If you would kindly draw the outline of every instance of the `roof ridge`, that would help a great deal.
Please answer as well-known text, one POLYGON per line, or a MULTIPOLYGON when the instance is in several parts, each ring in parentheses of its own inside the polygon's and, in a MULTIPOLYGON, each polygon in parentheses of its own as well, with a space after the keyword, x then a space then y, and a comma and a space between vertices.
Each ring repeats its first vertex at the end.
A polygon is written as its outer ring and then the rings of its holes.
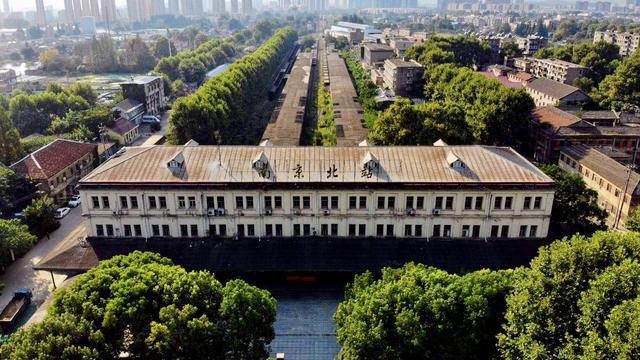
MULTIPOLYGON (((141 146, 136 146, 136 148, 142 148, 142 151, 139 152, 129 157, 122 159, 120 159, 121 161, 109 167, 105 167, 104 169, 100 169, 100 166, 94 170, 84 178, 81 181, 92 178, 116 167, 126 162, 131 159, 140 155, 156 147, 154 146, 145 147, 141 146)), ((106 165, 108 163, 108 159, 107 161, 102 165, 106 165)), ((127 147, 122 148, 126 149, 127 147)))

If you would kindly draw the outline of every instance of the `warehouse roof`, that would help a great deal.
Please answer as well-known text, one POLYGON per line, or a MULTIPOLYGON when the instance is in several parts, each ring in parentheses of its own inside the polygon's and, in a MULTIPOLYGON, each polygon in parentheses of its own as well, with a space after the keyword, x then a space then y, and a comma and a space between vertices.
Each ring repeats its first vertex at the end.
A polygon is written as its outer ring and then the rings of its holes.
POLYGON ((12 170, 21 175, 36 180, 42 180, 49 179, 97 148, 96 144, 85 143, 64 139, 56 139, 56 140, 42 147, 28 155, 11 166, 12 170))
POLYGON ((110 159, 81 180, 81 185, 150 184, 154 185, 181 184, 274 183, 388 183, 411 184, 478 184, 482 183, 505 184, 529 184, 552 185, 553 181, 533 165, 510 148, 485 146, 363 147, 308 147, 206 146, 189 147, 183 146, 152 146, 148 147, 128 147, 121 156, 110 159), (459 161, 451 162, 454 157, 459 161))
POLYGON ((532 89, 556 99, 562 99, 577 92, 578 92, 584 95, 579 88, 552 80, 544 78, 538 78, 531 81, 526 84, 526 87, 532 89))

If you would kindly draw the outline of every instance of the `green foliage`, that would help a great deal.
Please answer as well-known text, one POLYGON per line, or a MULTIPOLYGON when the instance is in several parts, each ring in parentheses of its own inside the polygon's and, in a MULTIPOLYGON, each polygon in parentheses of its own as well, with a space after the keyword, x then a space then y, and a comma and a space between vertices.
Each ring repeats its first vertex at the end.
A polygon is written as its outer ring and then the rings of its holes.
POLYGON ((47 195, 45 195, 38 198, 34 198, 30 204, 23 211, 24 216, 23 221, 35 235, 39 237, 51 232, 57 228, 59 224, 54 217, 56 209, 57 208, 52 198, 47 195))
POLYGON ((0 163, 4 164, 8 166, 12 164, 19 159, 22 154, 22 147, 20 143, 20 135, 17 129, 13 125, 8 116, 6 111, 0 108, 0 163))
POLYGON ((640 52, 637 51, 629 57, 623 60, 613 73, 605 78, 599 85, 598 89, 592 96, 604 107, 612 107, 618 109, 622 109, 626 107, 636 108, 640 106, 640 75, 640 52))
POLYGON ((603 230, 607 228, 605 224, 607 213, 598 206, 598 193, 588 188, 579 174, 568 173, 563 171, 556 165, 540 165, 540 169, 555 181, 556 185, 556 190, 551 218, 550 232, 559 235, 568 235, 577 233, 589 235, 598 230, 603 230))
POLYGON ((313 142, 324 146, 335 146, 337 143, 337 139, 333 106, 333 101, 329 92, 324 86, 323 84, 318 84, 317 105, 319 117, 317 123, 317 133, 315 134, 316 138, 313 142))
POLYGON ((98 96, 97 92, 93 89, 89 83, 76 82, 68 89, 69 93, 80 97, 84 99, 90 106, 95 106, 97 101, 98 96))
POLYGON ((631 231, 640 232, 640 213, 639 208, 635 208, 627 218, 626 221, 625 225, 626 229, 631 231))
POLYGON ((17 360, 37 358, 42 359, 119 359, 124 352, 132 358, 153 359, 202 359, 206 358, 263 359, 268 356, 267 346, 274 336, 273 323, 275 319, 276 301, 268 292, 248 285, 239 279, 223 285, 206 271, 189 272, 154 253, 135 252, 125 256, 120 256, 101 262, 99 266, 80 276, 70 287, 58 290, 44 322, 19 331, 8 344, 0 348, 2 358, 17 360))
POLYGON ((516 42, 512 40, 508 40, 510 41, 505 41, 501 42, 500 47, 500 54, 501 58, 507 57, 509 58, 513 58, 518 57, 522 55, 522 50, 521 50, 516 42))
POLYGON ((146 72, 154 68, 156 61, 146 43, 138 36, 127 40, 124 45, 124 50, 121 54, 120 61, 121 66, 125 68, 127 71, 136 72, 146 72))
POLYGON ((19 220, 10 220, 0 219, 0 262, 4 268, 12 262, 10 252, 12 250, 16 258, 20 257, 26 253, 36 243, 37 238, 29 232, 27 226, 22 224, 19 220))
POLYGON ((0 214, 8 215, 14 212, 19 205, 19 202, 29 198, 36 190, 35 186, 30 181, 23 177, 16 175, 14 171, 0 163, 0 214))
POLYGON ((476 38, 458 35, 449 37, 439 36, 432 36, 426 39, 423 44, 413 46, 406 51, 406 56, 410 57, 424 65, 427 71, 431 68, 440 64, 453 63, 459 66, 471 67, 473 65, 482 65, 489 62, 491 58, 491 47, 486 43, 481 41, 476 38))
POLYGON ((514 272, 482 270, 461 276, 421 265, 409 264, 399 269, 383 268, 381 279, 375 281, 369 272, 356 277, 353 285, 347 289, 344 301, 340 304, 334 317, 337 327, 338 340, 342 346, 339 359, 489 359, 497 357, 496 338, 505 310, 505 296, 511 288, 514 272))
POLYGON ((580 235, 553 243, 541 249, 529 268, 515 280, 514 290, 507 298, 504 331, 498 336, 501 355, 506 359, 548 359, 552 358, 567 359, 632 359, 637 355, 638 343, 628 343, 624 341, 638 339, 638 300, 640 280, 640 233, 597 232, 590 239, 580 235))
POLYGON ((374 122, 366 119, 377 119, 378 113, 375 100, 378 90, 377 86, 372 82, 370 77, 359 61, 357 61, 354 53, 347 50, 340 51, 340 56, 345 59, 348 70, 355 84, 355 88, 358 95, 358 101, 361 105, 364 112, 365 124, 370 128, 373 123, 374 122))
POLYGON ((246 132, 252 109, 258 99, 264 97, 270 78, 267 74, 273 74, 285 54, 290 50, 297 38, 297 34, 291 28, 283 28, 256 50, 240 59, 228 67, 226 71, 203 84, 194 94, 178 99, 173 106, 171 116, 169 120, 168 141, 172 144, 182 144, 192 138, 202 144, 215 144, 214 132, 218 130, 226 141, 242 141, 241 135, 246 132))
POLYGON ((164 36, 159 36, 156 40, 152 47, 153 56, 158 60, 178 53, 172 41, 171 43, 168 38, 164 36))

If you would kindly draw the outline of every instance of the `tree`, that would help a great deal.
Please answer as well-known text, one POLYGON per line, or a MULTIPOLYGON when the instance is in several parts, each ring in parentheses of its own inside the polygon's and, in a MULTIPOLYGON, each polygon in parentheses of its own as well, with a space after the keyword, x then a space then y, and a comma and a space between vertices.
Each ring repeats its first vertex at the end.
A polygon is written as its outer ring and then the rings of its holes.
POLYGON ((496 336, 499 331, 505 309, 505 297, 511 288, 513 272, 482 270, 461 276, 421 265, 409 264, 399 269, 383 268, 381 279, 377 280, 369 273, 356 276, 353 284, 345 291, 345 300, 339 305, 334 317, 337 327, 338 340, 342 346, 339 359, 456 359, 497 358, 496 336))
POLYGON ((595 95, 601 106, 606 107, 614 107, 619 109, 625 105, 640 106, 640 77, 637 75, 640 74, 640 52, 637 51, 629 57, 622 61, 613 74, 606 76, 599 86, 598 90, 595 95))
MULTIPOLYGON (((618 306, 624 306, 624 300, 637 298, 640 251, 640 234, 633 232, 625 234, 617 232, 597 232, 590 239, 580 235, 553 243, 539 250, 539 255, 531 262, 531 266, 515 279, 512 293, 507 296, 506 322, 503 331, 498 337, 501 356, 506 359, 591 358, 609 358, 598 356, 577 356, 597 349, 589 349, 598 337, 589 339, 593 330, 605 338, 612 334, 611 343, 630 335, 623 331, 617 334, 608 330, 621 324, 611 325, 611 317, 618 306), (608 318, 603 328, 602 320, 608 318)), ((630 309, 621 313, 616 312, 617 321, 634 312, 630 309)), ((625 352, 625 347, 617 349, 625 352)))
POLYGON ((56 209, 56 206, 52 198, 47 195, 45 195, 38 198, 33 199, 30 205, 26 207, 23 211, 24 216, 23 221, 35 235, 40 236, 47 234, 56 229, 59 225, 54 217, 56 209))
POLYGON ((505 41, 500 44, 500 54, 501 58, 507 57, 508 58, 513 58, 518 57, 522 55, 522 50, 521 50, 516 42, 512 40, 508 41, 505 41))
POLYGON ((174 55, 178 53, 172 41, 171 43, 168 38, 163 36, 157 38, 152 47, 153 51, 153 56, 158 60, 174 55))
POLYGON ((552 233, 569 235, 577 233, 589 235, 598 230, 602 230, 606 229, 605 223, 607 216, 607 212, 600 208, 597 201, 598 197, 597 192, 588 188, 582 179, 579 174, 575 174, 564 172, 556 165, 541 165, 539 168, 555 181, 557 190, 554 199, 550 228, 552 233))
POLYGON ((5 110, 0 109, 0 163, 7 165, 11 165, 21 157, 22 153, 22 147, 20 143, 20 135, 17 129, 14 127, 5 110))
POLYGON ((627 218, 625 225, 626 229, 631 231, 640 232, 640 210, 636 207, 627 218))
POLYGON ((23 93, 11 98, 9 108, 10 106, 10 116, 13 123, 22 136, 26 136, 36 132, 42 132, 48 125, 48 118, 47 114, 39 112, 33 99, 29 96, 23 93))
POLYGON ((423 44, 414 46, 407 50, 406 55, 423 64, 428 72, 431 67, 446 63, 453 63, 459 66, 463 66, 470 67, 474 65, 481 65, 489 62, 491 58, 491 48, 486 42, 482 42, 476 38, 464 36, 453 36, 449 37, 437 36, 431 36, 423 44))
POLYGON ((10 220, 0 219, 0 263, 4 268, 12 262, 11 255, 12 251, 14 255, 17 258, 25 254, 36 243, 37 238, 29 232, 26 225, 21 224, 19 220, 10 220))
POLYGON ((59 52, 56 48, 50 48, 43 51, 40 55, 39 59, 42 66, 45 71, 53 72, 62 70, 64 64, 59 52))
POLYGON ((136 251, 126 256, 116 256, 100 263, 97 267, 82 275, 69 287, 58 291, 44 321, 19 331, 9 343, 0 348, 0 356, 12 360, 31 359, 38 350, 49 349, 45 353, 39 352, 38 359, 80 358, 64 355, 69 351, 81 351, 90 358, 117 359, 125 352, 132 358, 181 359, 223 358, 248 359, 265 359, 268 355, 267 346, 274 336, 273 324, 275 320, 276 302, 268 292, 248 285, 240 280, 229 281, 224 286, 207 271, 189 272, 156 254, 136 251))
POLYGON ((69 89, 69 93, 79 96, 85 100, 86 100, 89 105, 93 106, 96 104, 98 96, 97 92, 93 89, 89 83, 75 82, 69 89))
POLYGON ((32 47, 26 46, 20 50, 20 52, 25 60, 32 60, 36 58, 37 57, 37 53, 35 51, 32 47))
POLYGON ((27 30, 27 37, 32 40, 40 39, 44 35, 44 31, 38 27, 34 26, 30 26, 27 30))
POLYGON ((138 36, 127 40, 124 45, 124 50, 121 57, 121 63, 128 71, 142 72, 146 72, 154 68, 155 64, 155 60, 145 42, 138 36))

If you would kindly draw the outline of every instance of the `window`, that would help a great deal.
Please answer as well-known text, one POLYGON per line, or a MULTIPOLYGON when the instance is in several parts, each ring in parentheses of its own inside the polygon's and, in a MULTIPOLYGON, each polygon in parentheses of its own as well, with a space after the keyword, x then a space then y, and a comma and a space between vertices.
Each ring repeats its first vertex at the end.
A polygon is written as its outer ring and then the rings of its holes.
POLYGON ((155 224, 153 225, 152 226, 152 235, 155 236, 160 236, 160 226, 155 224))
POLYGON ((494 209, 501 209, 502 207, 502 197, 500 196, 496 196, 494 199, 494 209))
POLYGON ((453 204, 454 198, 453 196, 450 196, 446 197, 446 209, 449 210, 453 209, 453 204))
POLYGON ((468 196, 466 197, 465 198, 464 210, 468 210, 472 208, 473 197, 468 196))
POLYGON ((527 233, 527 226, 525 225, 521 225, 520 228, 519 233, 519 237, 526 237, 527 233))
POLYGON ((305 236, 309 236, 311 233, 310 228, 310 224, 303 224, 303 235, 305 236))
POLYGON ((463 225, 462 228, 462 237, 470 237, 471 235, 470 229, 470 225, 463 225))
POLYGON ((155 196, 149 196, 149 208, 151 209, 153 209, 157 208, 157 201, 155 196))
POLYGON ((509 226, 507 225, 503 225, 501 229, 501 237, 503 237, 505 238, 509 236, 509 226))
POLYGON ((227 232, 226 225, 224 224, 220 224, 218 228, 218 232, 221 237, 227 236, 227 232))
POLYGON ((533 238, 537 237, 537 230, 538 226, 536 225, 531 225, 530 228, 529 233, 529 237, 533 238))
POLYGON ((275 232, 276 236, 281 236, 283 235, 283 231, 282 224, 276 224, 275 227, 275 232))
POLYGON ((131 225, 124 225, 124 236, 125 236, 129 237, 133 235, 132 234, 131 225))
POLYGON ((386 236, 387 236, 391 237, 395 235, 394 230, 394 225, 392 224, 387 224, 386 227, 386 236))
POLYGON ((437 209, 442 209, 443 207, 443 197, 439 196, 435 198, 435 204, 434 208, 437 209))
POLYGON ((405 224, 404 236, 406 237, 410 237, 412 235, 411 228, 412 230, 412 226, 408 224, 406 226, 405 224))
POLYGON ((440 237, 441 235, 441 230, 440 232, 441 226, 442 225, 437 224, 433 226, 433 232, 432 236, 436 237, 440 237))
POLYGON ((170 229, 169 225, 162 225, 162 236, 166 236, 166 237, 170 236, 170 229))
POLYGON ((107 236, 114 236, 114 230, 113 225, 109 224, 107 224, 106 227, 106 232, 107 236))
POLYGON ((243 238, 245 234, 244 229, 244 225, 242 224, 237 224, 236 233, 237 237, 242 238, 243 238))
POLYGON ((380 237, 384 236, 384 225, 380 224, 377 224, 376 227, 376 236, 380 237))
POLYGON ((300 197, 298 196, 293 196, 292 201, 293 208, 299 209, 300 207, 301 202, 300 201, 300 197))
POLYGON ((395 207, 395 197, 393 196, 391 196, 387 198, 387 208, 390 209, 394 209, 395 207))
POLYGON ((104 236, 104 229, 103 225, 96 225, 96 236, 100 237, 104 236))
POLYGON ((533 208, 536 209, 540 209, 541 207, 542 197, 535 197, 534 202, 533 208))
POLYGON ((329 225, 327 224, 321 224, 321 235, 324 236, 328 236, 329 234, 329 225))
POLYGON ((358 235, 361 236, 365 236, 366 234, 366 224, 359 224, 358 229, 358 235))
POLYGON ((280 196, 275 196, 274 199, 274 207, 280 209, 282 208, 282 197, 280 196))
POLYGON ((349 224, 348 228, 348 232, 349 236, 355 236, 356 234, 356 225, 354 224, 349 224))
MULTIPOLYGON (((324 209, 328 209, 329 207, 329 197, 327 196, 322 196, 321 199, 321 208, 324 209)), ((328 230, 327 231, 328 233, 328 230)))
POLYGON ((446 237, 451 237, 451 225, 444 225, 443 228, 443 236, 446 237))
POLYGON ((301 235, 301 231, 300 224, 294 224, 293 227, 293 235, 295 236, 299 236, 301 235))
POLYGON ((310 196, 303 196, 302 201, 303 199, 303 208, 306 209, 310 209, 311 205, 310 204, 310 196))
POLYGON ((130 200, 131 209, 138 209, 138 201, 136 196, 132 196, 131 195, 130 200))
POLYGON ((498 237, 499 231, 499 226, 497 225, 492 225, 491 230, 491 237, 498 237))
POLYGON ((248 209, 252 209, 254 208, 254 204, 253 197, 251 196, 247 196, 246 199, 246 208, 248 209))
POLYGON ((482 210, 483 206, 483 197, 479 197, 481 196, 477 197, 476 196, 475 203, 475 209, 478 210, 482 210))
POLYGON ((98 196, 92 196, 92 207, 95 208, 99 208, 100 206, 99 200, 98 196))
POLYGON ((334 209, 338 209, 339 207, 339 197, 337 196, 332 196, 331 199, 331 208, 334 209))
POLYGON ((216 234, 216 225, 214 224, 210 224, 209 226, 208 235, 211 236, 215 236, 216 234))
POLYGON ((331 235, 334 236, 338 236, 338 224, 331 224, 331 235))
POLYGON ((424 209, 424 198, 423 196, 420 196, 416 197, 416 209, 424 209))
POLYGON ((128 201, 126 196, 120 196, 120 202, 121 208, 126 209, 128 208, 128 201))
POLYGON ((220 209, 224 209, 225 207, 225 201, 224 196, 218 196, 217 199, 217 207, 220 209))
POLYGON ((133 226, 134 230, 134 235, 138 237, 142 236, 142 234, 141 225, 137 224, 136 224, 133 226))
POLYGON ((271 224, 266 224, 265 227, 265 236, 269 236, 267 237, 273 236, 273 225, 271 224))
POLYGON ((422 237, 422 225, 415 225, 414 236, 417 237, 422 237))
POLYGON ((270 196, 265 196, 264 200, 264 204, 265 208, 272 208, 272 197, 270 196))
POLYGON ((178 207, 179 209, 183 209, 186 208, 186 204, 185 197, 183 196, 179 196, 178 199, 178 207))
POLYGON ((180 235, 183 237, 188 237, 188 226, 183 224, 184 225, 180 225, 180 235))
POLYGON ((360 196, 359 201, 359 208, 362 209, 366 209, 367 207, 367 198, 364 196, 360 196))
POLYGON ((256 236, 255 235, 255 225, 253 224, 248 224, 247 227, 247 236, 252 237, 256 236))
POLYGON ((513 197, 509 196, 506 196, 504 202, 504 209, 512 209, 513 197))
POLYGON ((620 193, 621 192, 617 189, 615 189, 614 197, 615 195, 615 197, 619 197, 620 193))
POLYGON ((530 209, 531 205, 531 197, 525 197, 524 200, 523 206, 523 210, 525 210, 530 209))
POLYGON ((206 205, 207 209, 211 209, 215 208, 215 201, 213 196, 207 196, 206 199, 206 205))
POLYGON ((473 225, 472 232, 472 236, 476 238, 479 237, 480 237, 480 232, 481 226, 479 225, 473 225))
POLYGON ((160 196, 159 199, 159 206, 161 209, 165 209, 167 208, 167 204, 166 197, 162 196, 160 196))
POLYGON ((413 209, 414 207, 414 198, 413 196, 410 196, 406 197, 406 208, 409 209, 413 209))
POLYGON ((385 205, 385 198, 382 196, 378 197, 377 198, 377 209, 384 209, 385 205))
POLYGON ((236 196, 235 200, 236 204, 236 208, 239 209, 245 208, 244 207, 243 196, 236 196))

